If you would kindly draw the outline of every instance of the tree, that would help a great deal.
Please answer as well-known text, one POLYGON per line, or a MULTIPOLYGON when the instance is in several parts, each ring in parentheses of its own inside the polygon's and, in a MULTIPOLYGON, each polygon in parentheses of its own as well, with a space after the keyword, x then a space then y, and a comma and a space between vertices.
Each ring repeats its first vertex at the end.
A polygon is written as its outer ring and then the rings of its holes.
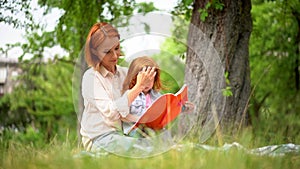
MULTIPOLYGON (((248 48, 250 35, 252 27, 252 21, 250 12, 251 8, 251 4, 250 0, 237 0, 233 1, 227 0, 222 1, 214 0, 198 1, 194 1, 188 37, 188 47, 186 59, 185 78, 185 82, 189 87, 189 96, 196 106, 196 114, 194 118, 196 122, 195 130, 192 134, 200 137, 200 142, 205 141, 214 130, 220 119, 221 129, 225 132, 236 132, 240 125, 244 124, 250 91, 250 81, 249 58, 248 48), (222 90, 227 92, 228 96, 224 96, 222 90)), ((185 1, 183 2, 189 4, 185 1)))
POLYGON ((66 133, 66 129, 75 127, 74 121, 76 118, 72 103, 71 82, 69 79, 73 72, 72 69, 74 65, 62 62, 56 62, 40 63, 42 62, 33 63, 27 62, 27 64, 21 65, 23 74, 18 76, 18 83, 13 92, 4 96, 0 101, 1 118, 0 122, 0 126, 6 128, 11 128, 20 132, 27 132, 30 127, 37 133, 44 137, 38 138, 43 141, 48 141, 52 139, 54 135, 57 135, 60 140, 66 133))
POLYGON ((250 41, 250 59, 252 87, 253 89, 249 109, 254 135, 263 135, 266 142, 275 144, 283 142, 297 142, 299 139, 299 130, 300 126, 299 121, 299 101, 300 97, 299 88, 300 71, 299 66, 300 24, 300 3, 296 0, 287 0, 283 1, 253 1, 253 7, 252 14, 254 22, 253 29, 250 41))
POLYGON ((0 22, 2 22, 11 25, 15 28, 25 27, 26 28, 30 27, 31 23, 32 25, 33 17, 31 13, 30 2, 31 1, 17 0, 14 1, 10 0, 5 0, 0 2, 0 22), (24 16, 25 17, 20 17, 20 16, 24 16))

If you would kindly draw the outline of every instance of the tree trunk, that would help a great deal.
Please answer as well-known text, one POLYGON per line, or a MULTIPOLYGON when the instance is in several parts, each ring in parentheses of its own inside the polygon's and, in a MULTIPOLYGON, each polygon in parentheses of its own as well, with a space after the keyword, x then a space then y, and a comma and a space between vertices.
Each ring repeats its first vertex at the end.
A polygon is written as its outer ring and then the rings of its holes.
MULTIPOLYGON (((231 133, 235 133, 245 121, 248 102, 250 95, 250 79, 249 56, 248 47, 250 35, 252 28, 252 21, 250 12, 251 8, 251 4, 250 0, 225 0, 221 2, 224 6, 222 10, 217 10, 214 4, 207 10, 208 14, 205 21, 201 21, 199 9, 204 9, 208 1, 195 0, 188 38, 188 47, 185 72, 185 82, 189 87, 189 99, 195 104, 196 108, 194 115, 194 130, 189 134, 199 137, 200 142, 206 141, 214 132, 218 123, 222 132, 231 133), (222 93, 226 86, 230 86, 233 95, 225 97, 222 93), (229 72, 229 78, 230 84, 226 84, 225 72, 229 72)), ((208 2, 215 3, 213 1, 208 2)))

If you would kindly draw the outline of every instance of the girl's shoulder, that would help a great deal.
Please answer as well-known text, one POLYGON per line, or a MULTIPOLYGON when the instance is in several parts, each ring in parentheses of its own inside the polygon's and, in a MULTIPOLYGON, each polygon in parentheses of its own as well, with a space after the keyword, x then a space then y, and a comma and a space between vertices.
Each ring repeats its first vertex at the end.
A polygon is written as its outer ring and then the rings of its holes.
POLYGON ((154 98, 160 97, 162 94, 158 91, 151 89, 150 92, 151 96, 154 98))

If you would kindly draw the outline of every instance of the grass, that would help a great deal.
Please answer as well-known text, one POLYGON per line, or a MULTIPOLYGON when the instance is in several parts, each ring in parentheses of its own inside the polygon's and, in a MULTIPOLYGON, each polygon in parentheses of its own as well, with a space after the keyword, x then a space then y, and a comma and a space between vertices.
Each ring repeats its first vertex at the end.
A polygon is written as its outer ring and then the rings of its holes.
MULTIPOLYGON (((163 154, 149 158, 137 159, 122 157, 111 154, 104 156, 95 157, 83 156, 75 159, 74 155, 78 154, 82 150, 77 148, 74 140, 74 144, 69 141, 60 142, 55 140, 50 143, 39 148, 31 144, 24 144, 21 142, 10 140, 6 144, 2 144, 0 158, 1 156, 0 167, 2 169, 24 169, 28 168, 33 169, 58 169, 62 168, 65 169, 70 168, 74 169, 109 168, 128 168, 132 169, 137 168, 150 169, 154 168, 179 169, 185 168, 226 169, 256 169, 260 168, 281 169, 300 169, 300 155, 289 155, 273 157, 269 156, 264 156, 252 155, 240 150, 234 148, 227 151, 214 150, 210 151, 198 148, 193 148, 190 146, 185 146, 180 149, 173 149, 163 154)), ((249 136, 243 136, 237 141, 247 148, 253 146, 249 141, 249 136)))

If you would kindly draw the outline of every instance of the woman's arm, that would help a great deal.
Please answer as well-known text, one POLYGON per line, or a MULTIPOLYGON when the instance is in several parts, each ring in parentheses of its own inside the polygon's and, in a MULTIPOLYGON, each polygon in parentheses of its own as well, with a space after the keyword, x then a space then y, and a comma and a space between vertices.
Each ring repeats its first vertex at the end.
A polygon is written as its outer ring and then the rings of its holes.
POLYGON ((132 121, 136 121, 137 119, 136 117, 129 115, 129 107, 133 101, 143 90, 151 82, 150 78, 154 78, 156 73, 154 68, 149 67, 143 69, 138 75, 137 80, 137 84, 133 88, 129 90, 121 97, 112 99, 110 95, 109 88, 106 86, 110 86, 112 84, 105 84, 107 83, 100 75, 95 72, 90 70, 91 71, 86 72, 83 78, 82 83, 82 94, 86 101, 91 103, 96 106, 102 117, 108 120, 113 121, 120 119, 126 119, 132 121))
POLYGON ((121 117, 121 120, 125 122, 134 122, 138 121, 139 117, 135 115, 129 113, 125 118, 121 117))
POLYGON ((128 101, 127 96, 125 96, 117 98, 114 97, 114 93, 109 89, 112 84, 99 74, 96 71, 92 70, 88 70, 84 75, 82 81, 82 95, 84 99, 85 103, 85 110, 89 110, 86 112, 93 114, 97 113, 99 116, 99 112, 104 121, 114 121, 120 119, 121 112, 125 117, 129 112, 129 107, 127 103, 128 101))

